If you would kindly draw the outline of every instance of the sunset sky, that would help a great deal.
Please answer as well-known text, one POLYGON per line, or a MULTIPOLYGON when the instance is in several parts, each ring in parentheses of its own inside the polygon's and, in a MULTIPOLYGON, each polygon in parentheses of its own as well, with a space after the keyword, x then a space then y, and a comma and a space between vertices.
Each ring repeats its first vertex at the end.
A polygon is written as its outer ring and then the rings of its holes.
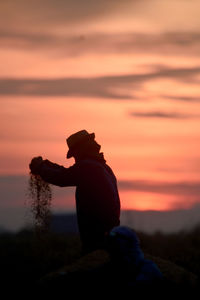
MULTIPOLYGON (((4 214, 4 219, 9 219, 9 212, 24 206, 29 164, 32 157, 40 155, 66 167, 74 163, 73 159, 66 160, 67 146, 65 140, 70 134, 83 129, 95 133, 97 142, 101 144, 106 160, 117 176, 122 209, 153 210, 162 210, 187 209, 200 204, 200 45, 200 0, 104 0, 100 1, 82 0, 0 0, 0 7, 0 135, 1 142, 0 153, 0 176, 1 198, 0 208, 4 214)), ((75 208, 73 188, 54 188, 54 209, 72 210, 75 208)), ((0 220, 0 225, 6 223, 0 220)))

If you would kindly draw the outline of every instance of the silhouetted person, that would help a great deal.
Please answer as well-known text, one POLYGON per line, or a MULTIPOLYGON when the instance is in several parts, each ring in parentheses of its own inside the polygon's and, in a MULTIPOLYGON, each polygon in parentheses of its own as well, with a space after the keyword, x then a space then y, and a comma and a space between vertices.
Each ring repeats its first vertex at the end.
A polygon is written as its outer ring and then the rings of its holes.
POLYGON ((33 158, 30 165, 31 172, 34 174, 38 174, 47 182, 61 187, 72 186, 76 186, 76 203, 77 217, 83 253, 87 253, 103 246, 105 236, 112 228, 120 224, 120 201, 118 191, 116 178, 110 167, 107 165, 103 155, 100 151, 101 146, 95 141, 95 134, 93 133, 89 134, 86 130, 82 130, 72 135, 66 140, 69 150, 67 154, 67 158, 75 157, 75 164, 68 168, 59 165, 43 159, 40 157, 33 158))

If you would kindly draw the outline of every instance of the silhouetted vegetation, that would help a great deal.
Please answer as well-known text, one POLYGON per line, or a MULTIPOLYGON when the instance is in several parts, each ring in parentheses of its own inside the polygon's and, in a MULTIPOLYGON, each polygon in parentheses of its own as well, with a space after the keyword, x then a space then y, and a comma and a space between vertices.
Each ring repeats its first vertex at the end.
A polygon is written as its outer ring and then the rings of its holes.
MULTIPOLYGON (((36 287, 41 278, 45 278, 46 274, 53 274, 52 278, 56 276, 56 271, 64 268, 69 273, 73 273, 73 276, 84 276, 83 269, 85 273, 89 271, 94 267, 103 265, 109 259, 101 251, 92 256, 81 257, 81 247, 78 235, 45 233, 43 237, 39 239, 33 230, 22 230, 17 233, 2 233, 0 236, 0 253, 1 283, 5 286, 8 282, 10 286, 16 286, 24 291, 24 287, 31 288, 36 287)), ((147 234, 143 232, 137 232, 141 242, 141 247, 147 258, 153 259, 159 266, 162 272, 166 272, 170 278, 170 271, 173 275, 172 282, 174 278, 177 269, 179 273, 184 270, 185 274, 190 274, 191 276, 184 276, 185 280, 195 280, 195 286, 200 276, 200 225, 189 232, 186 231, 172 234, 164 234, 160 232, 153 234, 147 234)))
POLYGON ((175 233, 165 234, 161 232, 157 232, 153 234, 146 234, 142 232, 138 232, 141 242, 141 246, 144 252, 154 256, 162 258, 170 261, 181 267, 185 268, 187 270, 192 272, 198 276, 200 276, 200 224, 193 229, 194 230, 188 231, 182 231, 175 233))

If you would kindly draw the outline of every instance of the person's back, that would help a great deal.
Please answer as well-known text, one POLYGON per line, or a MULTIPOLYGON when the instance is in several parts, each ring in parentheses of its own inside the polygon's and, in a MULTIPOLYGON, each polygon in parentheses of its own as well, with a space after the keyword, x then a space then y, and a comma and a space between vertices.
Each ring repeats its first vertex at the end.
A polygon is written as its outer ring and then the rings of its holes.
POLYGON ((139 291, 147 288, 147 291, 162 286, 163 276, 157 265, 152 261, 144 258, 144 254, 141 249, 139 240, 134 230, 126 226, 117 226, 111 230, 107 238, 107 242, 105 246, 106 249, 110 255, 111 261, 111 270, 115 270, 116 275, 123 288, 134 289, 139 291))

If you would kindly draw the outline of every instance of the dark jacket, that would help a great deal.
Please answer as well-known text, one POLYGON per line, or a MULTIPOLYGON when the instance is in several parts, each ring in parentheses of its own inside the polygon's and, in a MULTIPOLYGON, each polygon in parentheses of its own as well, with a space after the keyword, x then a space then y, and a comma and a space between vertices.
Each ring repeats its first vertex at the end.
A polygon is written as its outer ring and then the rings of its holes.
POLYGON ((89 158, 76 163, 72 166, 68 168, 53 163, 47 160, 44 160, 41 166, 39 174, 47 182, 61 187, 72 186, 76 186, 76 203, 78 223, 81 238, 92 236, 104 233, 110 230, 115 226, 118 226, 120 222, 120 201, 118 191, 116 178, 110 167, 104 162, 89 158))

